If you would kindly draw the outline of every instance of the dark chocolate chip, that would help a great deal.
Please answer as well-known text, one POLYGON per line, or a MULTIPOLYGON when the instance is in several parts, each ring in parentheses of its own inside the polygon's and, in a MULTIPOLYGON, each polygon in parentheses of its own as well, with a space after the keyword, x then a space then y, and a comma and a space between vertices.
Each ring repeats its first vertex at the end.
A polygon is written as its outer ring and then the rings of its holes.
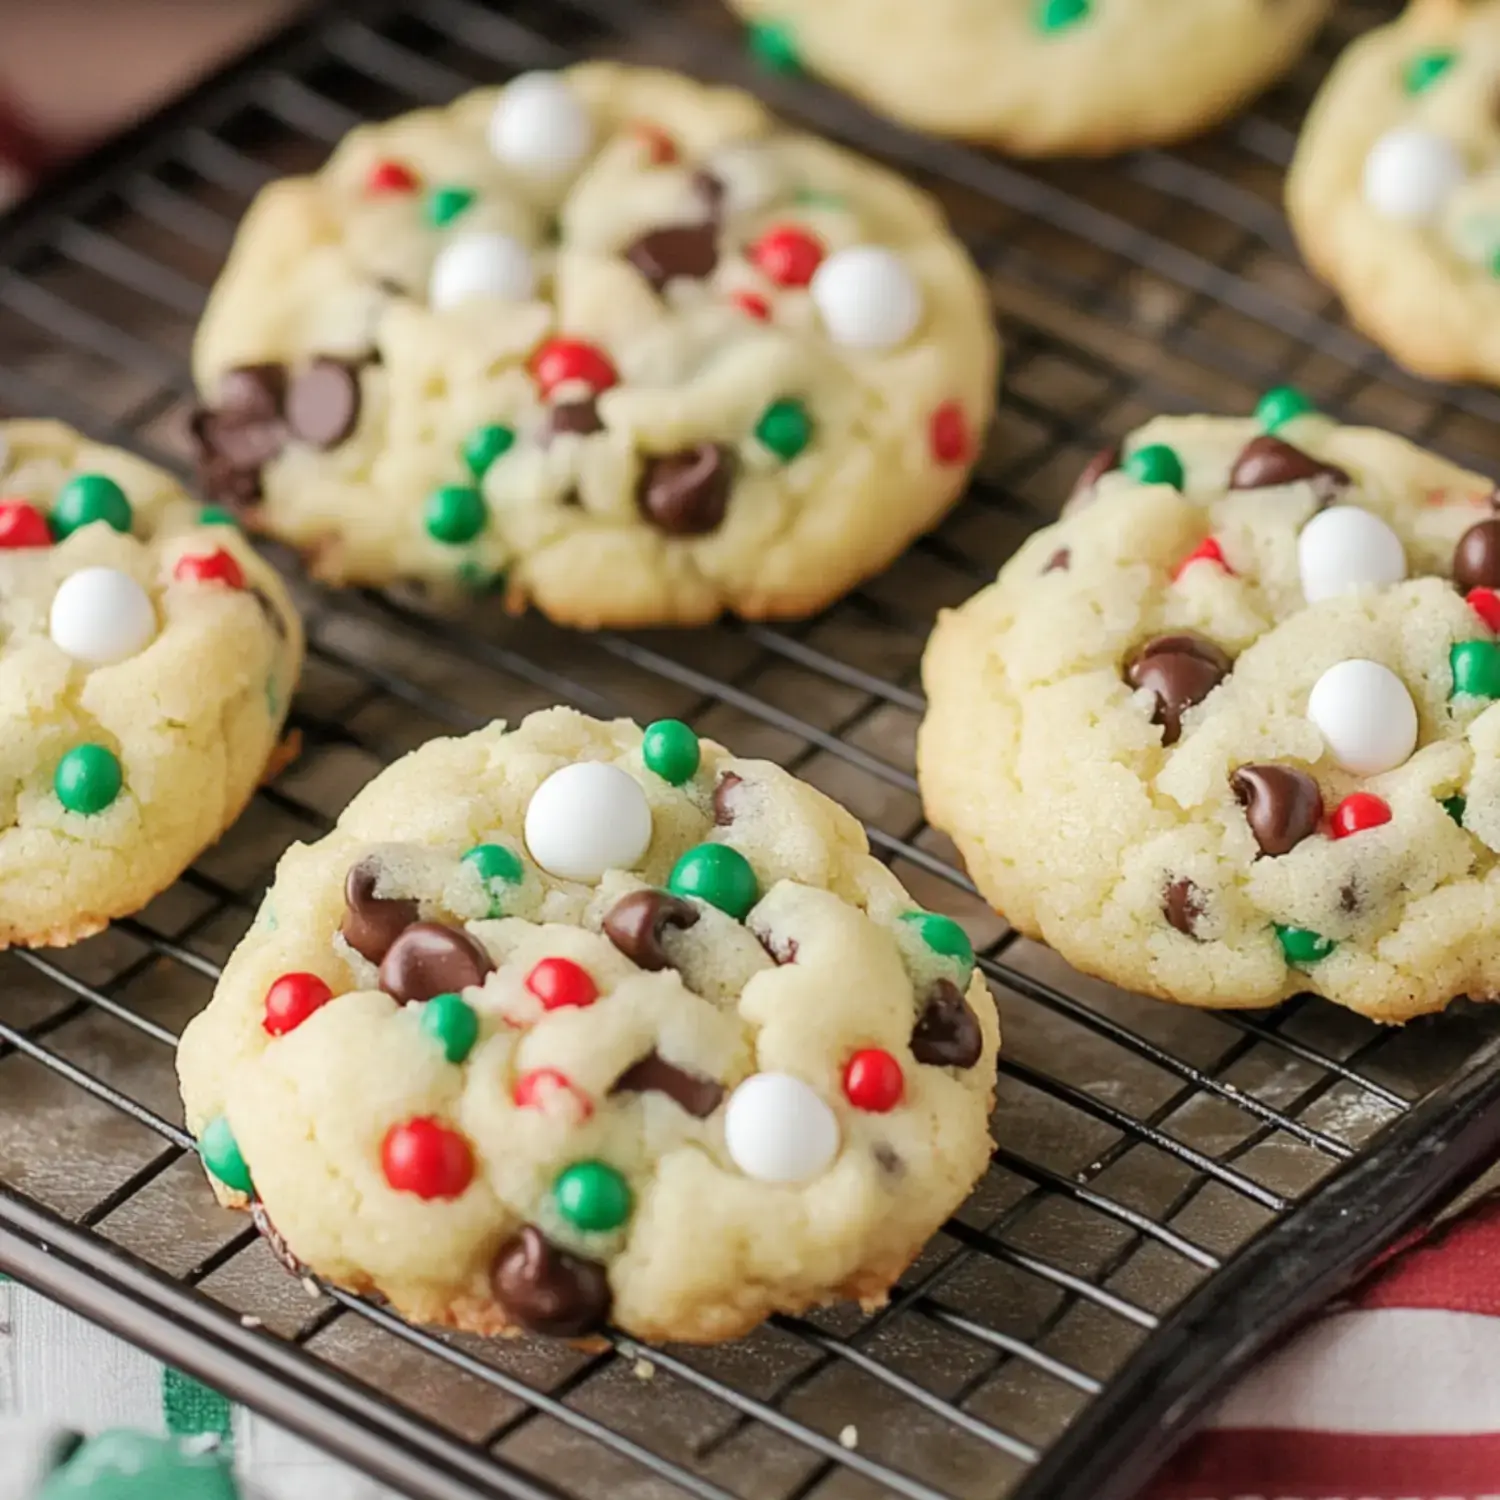
POLYGON ((380 964, 398 937, 419 918, 419 905, 415 899, 379 898, 374 894, 381 867, 372 859, 364 859, 353 865, 347 873, 345 885, 346 910, 339 929, 346 942, 370 962, 380 964))
POLYGON ((690 903, 660 890, 644 889, 628 894, 613 905, 603 919, 603 931, 617 949, 644 970, 659 971, 674 967, 661 944, 665 928, 687 929, 698 923, 700 912, 690 903))
POLYGON ((320 449, 330 449, 345 441, 356 428, 360 411, 361 397, 357 365, 329 357, 319 357, 292 381, 286 395, 285 412, 288 425, 298 438, 320 449))
POLYGON ((743 778, 732 772, 725 772, 719 779, 714 792, 713 803, 716 825, 722 827, 730 826, 734 822, 735 812, 734 804, 737 799, 736 793, 743 783, 743 778))
POLYGON ((1066 547, 1055 550, 1042 570, 1043 575, 1057 571, 1069 571, 1071 559, 1071 550, 1066 547))
POLYGON ((930 1065, 969 1068, 979 1061, 983 1048, 983 1036, 978 1020, 959 988, 951 980, 941 979, 934 983, 927 995, 923 1010, 911 1035, 911 1049, 917 1061, 930 1065))
POLYGON ((704 169, 694 170, 690 181, 692 189, 703 204, 710 215, 716 221, 721 217, 726 195, 726 188, 724 182, 714 174, 704 169))
POLYGON ((653 1050, 628 1068, 610 1088, 609 1094, 659 1092, 671 1098, 687 1113, 697 1118, 705 1118, 712 1114, 723 1098, 724 1089, 716 1080, 683 1069, 669 1062, 653 1050))
POLYGON ((1229 778, 1233 792, 1246 811, 1247 820, 1262 854, 1270 856, 1284 855, 1318 830, 1323 813, 1323 804, 1318 784, 1310 774, 1296 767, 1277 763, 1243 765, 1236 769, 1229 778))
POLYGON ((495 967, 486 950, 464 930, 432 922, 417 922, 407 927, 390 946, 380 964, 379 983, 382 990, 401 1002, 426 1001, 439 994, 456 992, 479 983, 495 967))
POLYGON ((271 362, 233 368, 225 372, 218 382, 216 408, 219 413, 247 420, 264 420, 282 416, 286 389, 286 372, 283 366, 271 362))
POLYGON ((1184 877, 1168 882, 1163 889, 1163 914, 1170 925, 1181 933, 1193 938, 1197 938, 1197 923, 1205 909, 1201 892, 1192 880, 1184 877))
POLYGON ((1454 582, 1465 594, 1474 587, 1500 588, 1500 519, 1486 519, 1472 526, 1463 534, 1456 546, 1453 561, 1454 582))
POLYGON ((190 416, 189 428, 201 486, 212 500, 242 508, 252 506, 262 498, 261 470, 282 452, 289 435, 282 415, 286 396, 286 376, 282 365, 258 364, 229 369, 218 381, 217 405, 196 407, 190 416))
POLYGON ((676 453, 647 458, 637 490, 637 504, 644 516, 665 533, 676 535, 699 535, 713 532, 723 520, 735 477, 736 458, 730 447, 706 443, 676 453))
POLYGON ((275 1258, 292 1276, 300 1278, 307 1274, 307 1268, 290 1250, 285 1239, 272 1222, 261 1200, 257 1198, 252 1201, 250 1211, 254 1225, 275 1258))
POLYGON ((584 399, 559 403, 550 409, 544 436, 544 442, 565 434, 585 436, 604 430, 604 424, 599 414, 596 399, 591 396, 584 399))
POLYGON ((1163 744, 1169 746, 1180 738, 1182 712, 1203 700, 1231 670, 1231 660, 1218 645, 1189 631, 1157 637, 1143 645, 1127 666, 1125 679, 1133 688, 1147 688, 1157 697, 1153 721, 1163 727, 1163 744))
POLYGON ((659 294, 670 280, 681 277, 700 280, 711 275, 718 263, 717 224, 705 224, 672 226, 652 231, 640 237, 625 250, 624 255, 659 294))
POLYGON ((605 1267, 596 1261, 574 1255, 550 1243, 537 1227, 528 1225, 500 1247, 490 1272, 493 1293, 509 1317, 522 1328, 533 1333, 575 1339, 600 1331, 607 1319, 612 1301, 605 1267))
POLYGON ((1257 489, 1303 482, 1310 482, 1320 502, 1326 503, 1351 482, 1349 474, 1341 468, 1323 463, 1284 441, 1267 433, 1251 440, 1235 460, 1230 477, 1230 488, 1237 490, 1257 489))

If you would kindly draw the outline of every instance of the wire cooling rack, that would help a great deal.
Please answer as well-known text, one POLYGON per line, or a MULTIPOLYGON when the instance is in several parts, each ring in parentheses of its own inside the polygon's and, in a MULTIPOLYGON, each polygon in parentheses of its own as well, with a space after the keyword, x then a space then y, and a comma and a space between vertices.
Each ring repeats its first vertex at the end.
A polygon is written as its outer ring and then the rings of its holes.
POLYGON ((870 1497, 1108 1500, 1132 1494, 1217 1384, 1470 1177, 1500 1149, 1500 1017, 1471 1006, 1387 1032, 1313 1001, 1262 1014, 1208 1015, 1152 1004, 1080 977, 989 914, 921 814, 911 767, 921 649, 935 612, 984 583, 1027 530, 1049 518, 1087 454, 1161 408, 1245 410, 1262 387, 1295 380, 1335 414, 1394 427, 1477 465, 1495 467, 1500 398, 1485 391, 1437 392, 1388 368, 1298 267, 1277 203, 1296 123, 1336 47, 1393 7, 1349 0, 1318 53, 1251 115, 1184 151, 1036 170, 904 133, 808 82, 753 77, 732 22, 711 5, 623 0, 370 2, 325 8, 81 168, 0 227, 0 410, 56 415, 182 469, 192 324, 249 196, 274 174, 315 165, 345 129, 518 71, 592 53, 657 61, 759 87, 784 113, 892 159, 942 197, 987 274, 1008 340, 1007 397, 969 498, 896 566, 815 620, 787 629, 734 623, 692 633, 573 636, 534 620, 442 619, 406 596, 302 591, 312 655, 294 713, 304 750, 217 847, 140 915, 73 949, 0 956, 0 1266, 417 1497, 870 1497), (846 1307, 774 1323, 729 1348, 643 1351, 622 1338, 603 1351, 429 1334, 376 1305, 288 1278, 247 1222, 214 1206, 183 1131, 172 1070, 174 1037, 202 1004, 288 841, 316 837, 377 768, 425 739, 561 700, 597 713, 684 717, 743 752, 774 758, 847 803, 918 898, 967 920, 1007 1016, 993 1167, 875 1316, 846 1307))

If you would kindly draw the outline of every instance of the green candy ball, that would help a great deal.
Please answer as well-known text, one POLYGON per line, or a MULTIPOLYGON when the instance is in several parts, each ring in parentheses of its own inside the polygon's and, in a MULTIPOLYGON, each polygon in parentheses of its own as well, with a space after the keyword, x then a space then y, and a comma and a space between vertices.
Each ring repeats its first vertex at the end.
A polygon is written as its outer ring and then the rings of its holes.
POLYGON ((1142 484, 1165 484, 1181 490, 1184 479, 1184 471, 1180 460, 1172 449, 1164 445, 1154 444, 1138 449, 1127 458, 1123 466, 1126 472, 1142 484))
POLYGON ((518 855, 506 846, 495 844, 481 844, 470 849, 462 857, 462 863, 472 868, 480 877, 491 899, 489 917, 497 917, 503 914, 503 887, 522 884, 525 873, 524 864, 518 855))
POLYGON ((469 1056, 478 1039, 479 1021, 476 1012, 456 993, 444 993, 435 996, 424 1005, 421 1017, 421 1031, 440 1045, 449 1063, 460 1064, 469 1056))
POLYGON ((1045 33, 1060 31, 1087 18, 1091 7, 1090 0, 1040 0, 1035 13, 1035 23, 1038 29, 1045 33))
POLYGON ((900 920, 915 928, 925 945, 940 956, 956 960, 965 971, 972 969, 975 960, 972 944, 959 922, 941 914, 917 910, 902 913, 900 920))
POLYGON ((1476 640, 1455 644, 1450 650, 1450 664, 1453 680, 1452 697, 1463 694, 1488 698, 1500 698, 1500 643, 1476 640))
POLYGON ((457 186, 443 186, 435 189, 427 200, 427 218, 434 227, 441 228, 452 222, 470 207, 476 196, 473 190, 457 186))
POLYGON ((123 785, 123 774, 118 758, 104 746, 93 744, 78 745, 65 753, 58 763, 54 775, 54 789, 65 810, 85 815, 95 815, 109 807, 117 797, 123 785))
POLYGON ((467 465, 476 478, 482 478, 492 464, 505 454, 514 445, 515 435, 513 429, 497 424, 489 424, 478 428, 466 438, 463 447, 463 455, 467 465))
POLYGON ((1297 417, 1316 411, 1313 402, 1302 392, 1292 386, 1280 386, 1267 391, 1256 405, 1255 417, 1267 433, 1273 433, 1297 417))
POLYGON ((624 1177, 612 1167, 596 1159, 574 1163, 559 1174, 553 1185, 554 1202, 559 1215, 576 1229, 587 1232, 602 1232, 617 1228, 629 1218, 632 1206, 632 1192, 624 1177))
POLYGON ((648 769, 673 786, 683 785, 695 775, 700 765, 701 754, 698 736, 685 724, 675 719, 653 721, 644 731, 642 746, 643 760, 648 769))
POLYGON ((184 1440, 113 1428, 83 1443, 72 1456, 49 1476, 32 1500, 175 1500, 235 1500, 239 1493, 226 1453, 197 1451, 184 1440))
POLYGON ((206 1168, 226 1187, 248 1195, 253 1193, 253 1183, 249 1169, 241 1153, 227 1119, 221 1115, 212 1120, 204 1130, 199 1140, 200 1152, 206 1168))
POLYGON ((133 510, 123 490, 113 479, 97 474, 81 474, 69 481, 59 492, 54 502, 49 519, 51 528, 58 541, 80 528, 97 521, 103 521, 117 531, 128 534, 132 528, 133 510))
POLYGON ((695 897, 725 912, 737 920, 742 920, 759 897, 758 881, 752 868, 744 856, 727 844, 705 843, 688 850, 678 859, 669 876, 668 888, 673 894, 683 897, 695 897))
POLYGON ((209 505, 201 508, 198 517, 198 524, 203 525, 221 525, 238 526, 238 519, 231 511, 223 507, 209 505))
POLYGON ((1447 72, 1456 60, 1456 54, 1449 50, 1433 50, 1416 55, 1408 61, 1403 70, 1403 82, 1406 92, 1413 95, 1422 93, 1447 72))
POLYGON ((1335 943, 1311 930, 1298 927, 1275 924, 1275 931, 1287 962, 1294 966, 1306 966, 1325 958, 1334 951, 1335 943))
POLYGON ((1441 804, 1446 814, 1457 824, 1462 828, 1466 805, 1466 798, 1461 795, 1455 795, 1442 800, 1441 804))
POLYGON ((770 72, 786 75, 801 71, 801 63, 790 24, 782 22, 764 22, 753 24, 748 28, 747 39, 750 52, 755 61, 770 72))
POLYGON ((790 399, 783 399, 772 403, 761 416, 755 428, 755 436, 760 443, 784 461, 790 461, 806 448, 811 438, 812 426, 809 416, 800 402, 790 399))
POLYGON ((488 519, 488 512, 482 495, 477 489, 466 486, 443 486, 432 493, 425 506, 424 521, 428 534, 438 541, 450 545, 462 544, 477 536, 484 528, 488 519))

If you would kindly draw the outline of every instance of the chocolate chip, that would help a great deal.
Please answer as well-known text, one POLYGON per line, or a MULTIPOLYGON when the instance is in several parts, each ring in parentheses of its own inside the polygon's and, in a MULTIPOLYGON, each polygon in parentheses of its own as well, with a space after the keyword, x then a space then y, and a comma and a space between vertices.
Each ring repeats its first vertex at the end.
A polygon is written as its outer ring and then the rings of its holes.
POLYGON ((596 1261, 574 1255, 550 1243, 537 1227, 528 1225, 501 1246, 492 1265, 491 1282, 494 1294, 508 1316, 522 1328, 533 1333, 575 1339, 601 1330, 612 1304, 606 1268, 596 1261))
POLYGON ((625 250, 624 255, 659 294, 670 280, 681 277, 700 280, 712 275, 718 260, 716 223, 672 226, 652 231, 640 237, 625 250))
POLYGON ((716 221, 721 217, 726 195, 726 187, 723 181, 714 174, 704 169, 699 169, 694 171, 690 180, 692 190, 703 203, 711 217, 716 221))
POLYGON ((1361 903, 1357 882, 1352 879, 1342 886, 1340 892, 1340 909, 1343 913, 1352 915, 1358 911, 1361 903))
POLYGON ((427 1001, 437 994, 456 993, 479 982, 495 967, 486 950, 464 930, 432 922, 417 922, 407 927, 390 946, 379 966, 379 987, 400 1002, 427 1001))
POLYGON ((983 1048, 983 1038, 978 1020, 962 993, 952 981, 940 978, 929 991, 922 1012, 912 1033, 910 1043, 913 1054, 920 1063, 969 1069, 980 1060, 983 1048))
POLYGON ((1152 721, 1163 726, 1163 745, 1170 746, 1180 738, 1182 712, 1203 700, 1231 670, 1232 662, 1220 646, 1190 631, 1153 638, 1140 648, 1127 667, 1125 678, 1131 687, 1149 689, 1157 699, 1152 721))
POLYGON ((1323 804, 1318 784, 1310 774, 1298 768, 1278 763, 1242 765, 1232 773, 1230 780, 1236 798, 1246 810, 1247 820, 1262 854, 1270 856, 1284 855, 1318 830, 1323 813, 1323 804))
POLYGON ((342 443, 355 430, 360 412, 361 394, 356 364, 321 356, 293 380, 287 392, 285 410, 288 425, 298 438, 320 449, 330 449, 342 443))
POLYGON ((1066 547, 1055 550, 1042 570, 1043 575, 1056 571, 1069 571, 1071 559, 1071 550, 1066 547))
POLYGON ((734 452, 727 447, 706 443, 676 453, 648 458, 636 491, 639 510, 662 531, 675 535, 699 535, 713 532, 723 520, 733 483, 736 464, 734 452))
POLYGON ((716 786, 713 799, 713 805, 716 825, 722 827, 731 826, 735 817, 734 803, 737 799, 736 792, 743 784, 743 778, 732 772, 724 772, 716 786))
POLYGON ((1196 938, 1198 921, 1205 909, 1201 892, 1193 881, 1184 877, 1169 882, 1163 887, 1162 908, 1164 917, 1173 928, 1188 936, 1196 938))
POLYGON ((669 926, 679 929, 691 928, 699 919, 700 913, 691 903, 662 891, 646 889, 630 893, 614 904, 603 919, 604 933, 619 951, 643 969, 653 971, 665 970, 673 966, 662 945, 664 930, 669 926))
POLYGON ((419 904, 414 899, 379 898, 374 894, 381 867, 372 859, 364 859, 353 865, 347 873, 345 884, 346 910, 341 922, 340 931, 346 942, 370 962, 380 964, 397 938, 419 918, 419 904))
POLYGON ((786 935, 778 935, 767 929, 751 927, 750 931, 776 965, 781 966, 795 962, 799 951, 799 945, 796 939, 786 935))
POLYGON ((1340 468, 1320 462, 1301 450, 1271 435, 1263 434, 1250 441, 1235 460, 1230 477, 1230 488, 1237 490, 1257 489, 1307 481, 1311 483, 1319 501, 1326 503, 1351 482, 1349 474, 1340 468))
POLYGON ((653 1050, 628 1068, 610 1088, 609 1094, 659 1092, 671 1098, 687 1113, 697 1118, 705 1118, 712 1114, 723 1098, 724 1089, 716 1080, 683 1069, 669 1062, 653 1050))
POLYGON ((561 434, 586 436, 603 430, 604 424, 599 414, 595 398, 591 396, 584 399, 559 403, 550 409, 542 440, 548 442, 561 434))
POLYGON ((1479 522, 1467 530, 1458 542, 1454 552, 1453 569, 1455 584, 1466 593, 1473 587, 1500 588, 1500 520, 1488 519, 1479 522))
POLYGON ((264 363, 233 368, 219 378, 216 406, 200 405, 190 414, 189 427, 201 486, 212 500, 242 508, 252 506, 262 498, 261 470, 282 453, 288 433, 282 416, 286 393, 286 376, 282 365, 264 363))
POLYGON ((282 416, 286 389, 286 372, 283 366, 270 362, 230 369, 220 378, 217 389, 217 411, 223 415, 250 420, 264 420, 282 416))
POLYGON ((261 1200, 257 1198, 252 1201, 250 1211, 253 1223, 275 1258, 292 1276, 300 1278, 307 1274, 307 1268, 290 1250, 285 1239, 272 1222, 261 1200))

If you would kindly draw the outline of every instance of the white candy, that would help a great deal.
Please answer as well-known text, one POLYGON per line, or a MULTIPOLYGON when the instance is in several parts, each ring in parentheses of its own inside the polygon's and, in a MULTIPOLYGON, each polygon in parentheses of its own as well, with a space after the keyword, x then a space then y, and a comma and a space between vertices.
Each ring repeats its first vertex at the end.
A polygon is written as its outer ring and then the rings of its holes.
POLYGON ((747 1176, 766 1182, 785 1183, 801 1182, 821 1174, 834 1160, 840 1145, 839 1125, 831 1108, 811 1087, 795 1076, 776 1072, 754 1074, 736 1088, 727 1102, 724 1120, 725 1142, 732 1161, 747 1176))
POLYGON ((1407 575, 1404 549, 1398 536, 1382 519, 1360 507, 1344 505, 1331 507, 1314 516, 1299 533, 1298 558, 1304 596, 1310 603, 1334 597, 1364 585, 1382 586, 1402 581, 1407 575))
POLYGON ((512 237, 502 233, 468 233, 448 243, 435 259, 429 283, 429 303, 436 311, 454 308, 473 296, 516 301, 527 301, 535 292, 536 274, 528 249, 512 237))
POLYGON ((1366 157, 1363 179, 1365 201, 1384 217, 1416 224, 1430 223, 1440 212, 1449 197, 1468 176, 1464 160, 1457 146, 1444 136, 1417 127, 1403 127, 1389 131, 1379 139, 1366 157))
POLYGON ((153 640, 157 631, 156 614, 149 596, 139 583, 121 571, 104 567, 88 567, 70 574, 58 587, 51 606, 49 628, 52 640, 68 654, 93 666, 113 664, 137 653, 153 640))
POLYGON ((922 315, 921 289, 903 260, 890 251, 876 246, 858 246, 834 252, 817 268, 810 285, 810 294, 833 343, 850 348, 877 350, 897 347, 912 334, 922 315))
POLYGON ((553 772, 533 794, 525 814, 525 841, 534 861, 549 873, 567 879, 595 881, 610 869, 630 870, 638 864, 650 844, 653 829, 651 812, 642 788, 631 776, 616 766, 601 762, 581 762, 553 772))
POLYGON ((497 159, 526 173, 542 177, 558 177, 580 166, 593 141, 593 124, 583 104, 560 76, 547 72, 531 72, 516 78, 504 91, 489 122, 488 135, 489 148, 497 159))
POLYGON ((1345 769, 1360 775, 1375 775, 1398 767, 1410 757, 1418 740, 1418 719, 1413 701, 1402 680, 1384 665, 1364 659, 1349 659, 1336 664, 1321 674, 1309 697, 1307 715, 1322 735, 1335 760, 1345 769))

